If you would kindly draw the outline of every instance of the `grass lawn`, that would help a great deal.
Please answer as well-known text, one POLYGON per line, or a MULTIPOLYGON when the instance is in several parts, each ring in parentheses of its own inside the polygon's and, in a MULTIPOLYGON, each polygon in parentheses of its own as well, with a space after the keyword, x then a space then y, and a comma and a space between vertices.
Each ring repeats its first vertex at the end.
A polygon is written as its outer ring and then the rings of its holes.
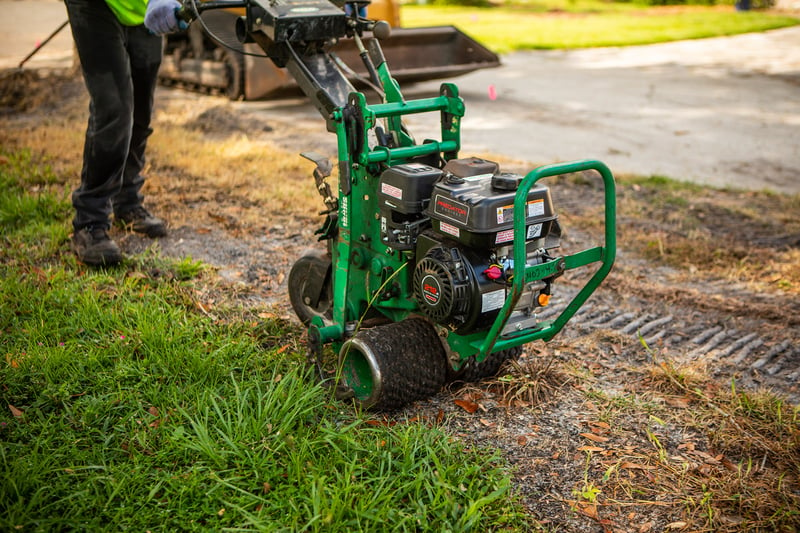
POLYGON ((213 307, 203 303, 203 294, 214 288, 215 278, 191 258, 174 261, 146 253, 117 268, 90 270, 76 262, 68 244, 71 214, 67 178, 55 174, 43 159, 31 159, 30 151, 0 151, 0 387, 0 531, 39 531, 98 530, 169 531, 250 530, 273 531, 377 531, 388 522, 401 531, 483 531, 507 526, 522 530, 526 521, 510 495, 510 478, 501 461, 490 451, 471 449, 447 436, 430 421, 414 421, 388 426, 333 400, 329 391, 316 384, 305 362, 300 327, 274 317, 269 311, 218 301, 213 307))
POLYGON ((768 12, 737 12, 730 6, 722 7, 676 6, 644 8, 628 4, 582 1, 568 2, 554 0, 546 2, 487 8, 468 8, 452 6, 435 6, 409 5, 403 6, 401 13, 403 27, 414 27, 452 24, 494 51, 500 53, 529 49, 551 49, 638 45, 670 41, 721 36, 774 29, 798 24, 800 18, 768 12))

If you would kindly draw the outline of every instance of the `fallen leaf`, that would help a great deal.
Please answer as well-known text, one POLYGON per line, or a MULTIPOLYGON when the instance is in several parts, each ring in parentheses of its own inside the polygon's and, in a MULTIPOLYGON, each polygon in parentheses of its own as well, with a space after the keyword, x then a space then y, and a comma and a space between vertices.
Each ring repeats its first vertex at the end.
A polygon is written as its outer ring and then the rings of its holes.
POLYGON ((650 521, 643 524, 639 527, 639 533, 645 533, 650 532, 654 525, 654 522, 650 521))
POLYGON ((477 403, 467 400, 459 399, 455 399, 454 403, 466 411, 471 414, 476 412, 479 407, 477 403))
POLYGON ((159 412, 157 408, 158 407, 152 406, 148 409, 148 413, 155 417, 157 417, 159 416, 159 412))
POLYGON ((691 399, 687 397, 667 397, 665 402, 669 405, 673 407, 684 408, 688 408, 691 404, 691 399))
POLYGON ((656 467, 649 465, 641 465, 636 463, 628 462, 624 462, 620 464, 620 468, 629 469, 648 470, 652 470, 656 468, 656 467))
POLYGON ((605 451, 605 449, 600 447, 584 445, 579 447, 577 451, 595 452, 600 452, 605 451))
POLYGON ((579 503, 578 508, 579 512, 593 519, 598 520, 600 518, 597 511, 597 505, 595 504, 579 503))
POLYGON ((523 435, 517 437, 517 444, 520 446, 525 446, 527 443, 527 438, 523 435))
POLYGON ((23 412, 12 405, 8 403, 8 406, 13 416, 18 418, 23 416, 23 412))
POLYGON ((485 419, 479 419, 480 423, 487 427, 495 427, 496 425, 495 423, 485 419))
POLYGON ((581 433, 580 435, 589 440, 596 442, 606 442, 610 439, 608 437, 604 437, 593 433, 581 433))
POLYGON ((610 429, 612 427, 608 423, 600 421, 590 421, 589 420, 588 425, 598 428, 606 429, 610 429))
POLYGON ((667 524, 666 528, 669 529, 681 529, 686 527, 688 523, 681 521, 678 521, 667 524))

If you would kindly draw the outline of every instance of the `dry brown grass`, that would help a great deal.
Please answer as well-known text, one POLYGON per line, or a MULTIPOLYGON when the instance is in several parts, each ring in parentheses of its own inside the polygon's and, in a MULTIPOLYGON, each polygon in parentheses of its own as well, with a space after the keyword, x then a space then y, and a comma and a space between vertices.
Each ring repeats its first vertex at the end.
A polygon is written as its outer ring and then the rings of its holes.
MULTIPOLYGON (((681 276, 676 282, 716 278, 747 284, 753 291, 768 292, 781 291, 790 294, 800 294, 800 195, 790 196, 759 192, 711 189, 659 179, 645 179, 624 176, 618 177, 617 192, 618 248, 652 262, 674 268, 681 276)), ((558 185, 567 197, 581 198, 582 202, 569 202, 567 210, 563 214, 570 227, 596 230, 602 218, 600 191, 597 183, 578 176, 563 178, 558 185)))
MULTIPOLYGON (((195 211, 172 208, 177 205, 204 203, 210 205, 211 217, 229 217, 238 224, 268 225, 273 221, 294 217, 314 217, 322 205, 311 179, 313 164, 261 137, 257 131, 250 135, 237 130, 225 131, 218 128, 208 133, 187 126, 186 110, 167 101, 158 104, 154 121, 154 132, 149 141, 147 165, 144 170, 147 180, 144 191, 149 205, 168 212, 171 225, 177 226, 197 221, 195 211), (226 191, 226 201, 217 202, 217 191, 226 191)), ((88 112, 88 100, 79 77, 70 76, 53 78, 58 94, 68 95, 63 101, 41 95, 47 88, 43 80, 27 78, 29 98, 38 102, 39 113, 29 116, 24 113, 9 115, 7 127, 0 128, 0 144, 9 147, 28 147, 40 157, 46 158, 56 174, 67 179, 69 188, 77 186, 82 162, 82 150, 88 112), (52 107, 53 113, 41 113, 43 107, 52 107)), ((220 101, 199 99, 193 106, 193 113, 201 112, 211 106, 220 106, 220 101)))

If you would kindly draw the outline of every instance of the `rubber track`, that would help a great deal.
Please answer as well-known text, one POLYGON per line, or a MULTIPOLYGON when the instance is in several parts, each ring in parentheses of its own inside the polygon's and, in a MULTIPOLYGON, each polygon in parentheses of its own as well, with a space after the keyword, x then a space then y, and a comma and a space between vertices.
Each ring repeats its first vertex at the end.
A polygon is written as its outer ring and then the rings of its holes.
POLYGON ((518 346, 490 354, 480 363, 470 363, 462 370, 458 372, 453 372, 448 381, 474 382, 483 379, 495 376, 506 362, 518 358, 523 350, 522 346, 518 346))

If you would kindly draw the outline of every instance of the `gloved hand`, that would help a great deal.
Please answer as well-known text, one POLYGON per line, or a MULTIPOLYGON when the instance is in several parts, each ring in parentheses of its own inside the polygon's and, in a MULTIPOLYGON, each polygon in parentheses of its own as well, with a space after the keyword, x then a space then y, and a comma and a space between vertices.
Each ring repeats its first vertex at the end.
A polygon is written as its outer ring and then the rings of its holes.
POLYGON ((149 0, 146 10, 144 22, 145 26, 152 32, 157 35, 163 35, 169 33, 173 33, 185 27, 185 22, 179 20, 176 15, 176 10, 181 9, 181 4, 176 0, 149 0))

